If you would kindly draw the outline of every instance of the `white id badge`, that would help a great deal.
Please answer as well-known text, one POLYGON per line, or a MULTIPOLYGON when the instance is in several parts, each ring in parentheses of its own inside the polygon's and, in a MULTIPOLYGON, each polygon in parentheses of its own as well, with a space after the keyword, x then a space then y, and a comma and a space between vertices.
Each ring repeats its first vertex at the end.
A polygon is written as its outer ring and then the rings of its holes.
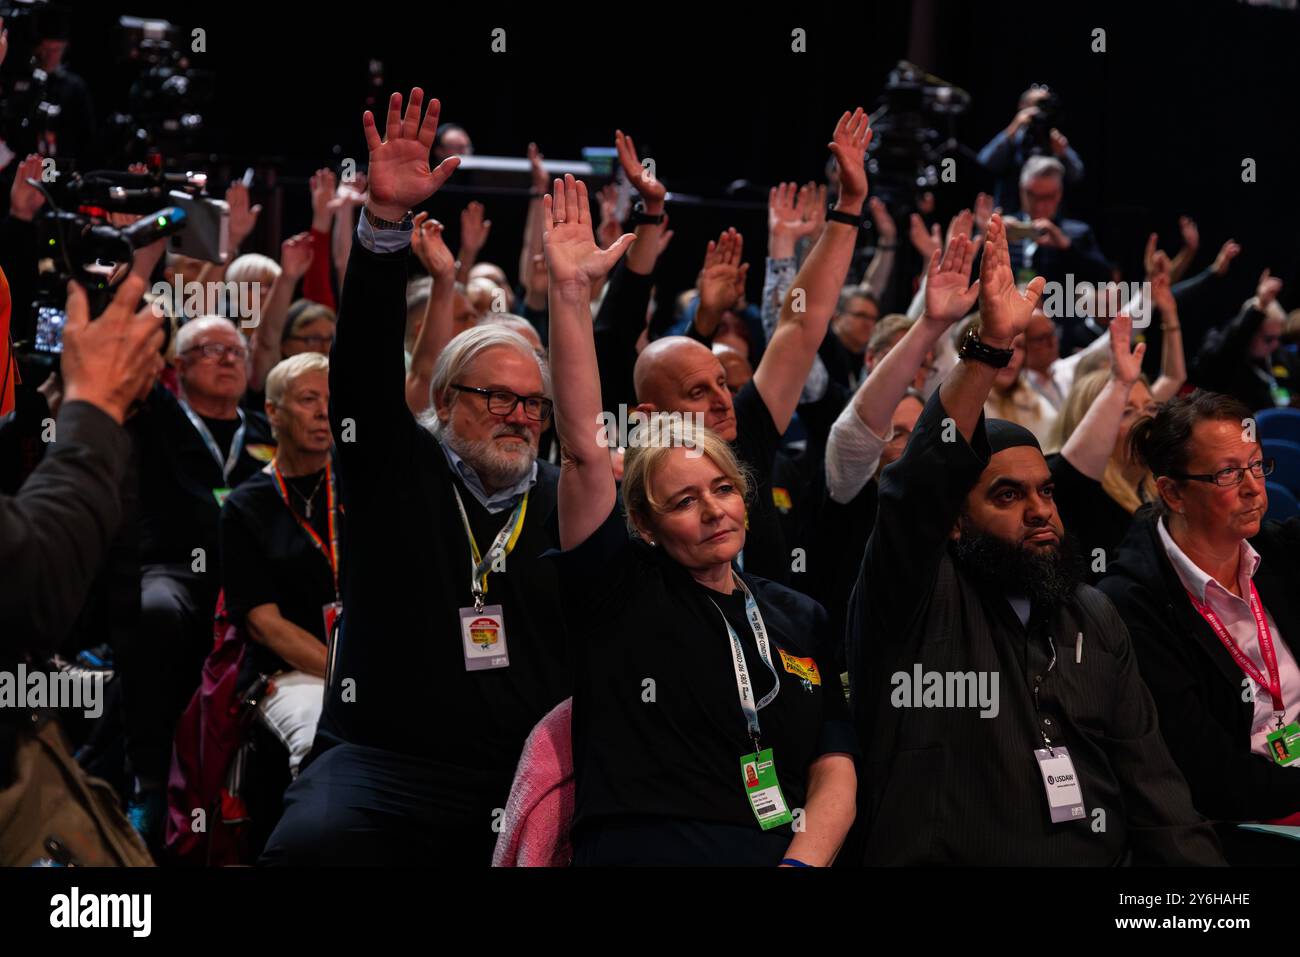
POLYGON ((488 605, 480 612, 471 607, 459 608, 459 615, 466 671, 486 670, 505 667, 509 664, 502 610, 501 605, 488 605))
POLYGON ((1082 800, 1080 783, 1067 749, 1063 746, 1052 749, 1038 749, 1033 752, 1039 765, 1053 823, 1084 819, 1087 815, 1082 800))

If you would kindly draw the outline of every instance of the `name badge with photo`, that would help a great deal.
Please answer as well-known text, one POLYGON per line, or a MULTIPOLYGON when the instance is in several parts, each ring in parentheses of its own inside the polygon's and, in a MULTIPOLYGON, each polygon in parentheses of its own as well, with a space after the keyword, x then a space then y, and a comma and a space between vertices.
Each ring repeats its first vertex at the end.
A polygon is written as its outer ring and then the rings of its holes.
POLYGON ((460 624, 462 635, 464 659, 467 671, 486 670, 507 667, 509 663, 502 605, 488 605, 478 612, 472 606, 459 609, 460 624))

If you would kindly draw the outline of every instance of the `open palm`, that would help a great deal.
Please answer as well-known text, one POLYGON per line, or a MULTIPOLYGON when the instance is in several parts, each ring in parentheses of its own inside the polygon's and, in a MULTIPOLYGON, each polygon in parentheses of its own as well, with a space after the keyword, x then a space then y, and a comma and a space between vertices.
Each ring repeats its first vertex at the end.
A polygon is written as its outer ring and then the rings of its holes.
POLYGON ((545 196, 543 202, 543 247, 552 284, 577 282, 589 284, 605 276, 623 254, 635 237, 631 233, 622 235, 608 249, 600 250, 594 239, 586 184, 567 174, 563 180, 555 179, 552 192, 545 196))
POLYGON ((440 111, 440 103, 436 98, 430 102, 422 121, 423 90, 418 87, 412 89, 406 111, 402 114, 402 96, 394 92, 390 98, 383 140, 379 135, 372 112, 366 111, 363 116, 363 127, 369 151, 368 180, 371 205, 380 217, 397 219, 437 191, 446 181, 459 163, 459 157, 449 157, 436 168, 430 169, 428 158, 434 142, 440 111))
POLYGON ((1018 290, 1011 265, 1005 229, 1000 215, 994 214, 990 221, 981 264, 980 289, 981 336, 1009 341, 1024 330, 1041 296, 1045 281, 1043 277, 1034 277, 1022 295, 1018 290))
POLYGON ((949 325, 969 313, 979 296, 980 282, 968 283, 975 246, 968 237, 959 233, 950 239, 946 252, 940 262, 940 250, 935 250, 932 255, 926 280, 925 313, 933 320, 949 325))

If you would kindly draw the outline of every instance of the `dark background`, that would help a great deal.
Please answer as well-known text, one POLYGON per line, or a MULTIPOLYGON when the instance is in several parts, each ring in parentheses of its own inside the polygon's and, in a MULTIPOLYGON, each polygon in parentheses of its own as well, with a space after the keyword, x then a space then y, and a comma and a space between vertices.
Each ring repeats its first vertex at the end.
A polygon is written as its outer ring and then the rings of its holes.
MULTIPOLYGON (((269 2, 212 6, 145 2, 93 7, 73 13, 68 63, 89 81, 100 112, 124 108, 130 76, 113 30, 118 15, 158 16, 207 31, 207 50, 193 61, 217 75, 217 97, 205 112, 214 177, 261 163, 257 198, 272 206, 268 168, 283 191, 282 222, 270 215, 251 243, 261 248, 309 222, 305 177, 314 167, 365 156, 359 121, 371 57, 384 61, 386 91, 419 84, 443 102, 442 119, 467 127, 479 154, 522 155, 530 139, 551 159, 578 159, 583 146, 611 145, 615 126, 631 131, 670 189, 724 199, 729 183, 745 179, 763 190, 778 180, 822 177, 830 132, 841 110, 875 105, 889 68, 904 57, 972 93, 972 106, 956 123, 957 138, 976 151, 1012 118, 1019 93, 1032 81, 1058 89, 1066 112, 1060 127, 1085 161, 1087 179, 1066 193, 1069 213, 1096 226, 1105 252, 1132 278, 1139 273, 1146 234, 1155 229, 1171 255, 1178 247, 1177 216, 1191 214, 1200 224, 1202 244, 1194 269, 1206 265, 1226 238, 1235 237, 1245 248, 1223 290, 1226 304, 1248 295, 1264 265, 1288 281, 1281 300, 1297 305, 1296 144, 1300 142, 1300 13, 1216 0, 1182 5, 1123 3, 965 3, 922 0, 857 5, 834 12, 800 3, 780 12, 756 5, 677 7, 644 2, 583 9, 568 5, 516 11, 488 4, 273 4, 269 2), (807 53, 790 52, 790 30, 807 29, 807 53), (507 30, 507 53, 490 52, 492 28, 507 30), (1257 160, 1257 183, 1240 180, 1244 157, 1257 160), (1091 52, 1093 28, 1106 30, 1107 53, 1091 52)), ((752 298, 760 291, 766 230, 764 209, 669 206, 675 238, 660 266, 660 300, 693 283, 707 239, 732 224, 745 234, 752 298)), ((481 258, 499 262, 514 276, 525 207, 522 197, 485 197, 494 230, 481 258)), ((959 161, 957 182, 936 189, 941 222, 992 183, 970 162, 959 161)), ((435 212, 448 220, 454 243, 455 211, 472 196, 448 193, 435 198, 435 212)))

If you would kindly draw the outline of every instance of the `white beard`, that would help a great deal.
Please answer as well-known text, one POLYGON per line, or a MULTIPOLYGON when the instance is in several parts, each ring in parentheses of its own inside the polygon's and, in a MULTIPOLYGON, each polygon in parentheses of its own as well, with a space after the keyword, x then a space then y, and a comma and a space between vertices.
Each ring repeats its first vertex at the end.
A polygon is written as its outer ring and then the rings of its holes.
MULTIPOLYGON (((468 440, 457 434, 450 418, 437 431, 438 437, 474 470, 486 486, 495 489, 509 488, 516 485, 530 475, 537 457, 536 440, 532 433, 521 428, 517 433, 528 442, 524 450, 514 453, 504 451, 493 439, 483 440, 468 440)), ((431 424, 424 420, 430 415, 436 417, 436 412, 431 408, 420 420, 426 428, 431 424)), ((496 434, 511 434, 512 426, 500 426, 496 434)))

